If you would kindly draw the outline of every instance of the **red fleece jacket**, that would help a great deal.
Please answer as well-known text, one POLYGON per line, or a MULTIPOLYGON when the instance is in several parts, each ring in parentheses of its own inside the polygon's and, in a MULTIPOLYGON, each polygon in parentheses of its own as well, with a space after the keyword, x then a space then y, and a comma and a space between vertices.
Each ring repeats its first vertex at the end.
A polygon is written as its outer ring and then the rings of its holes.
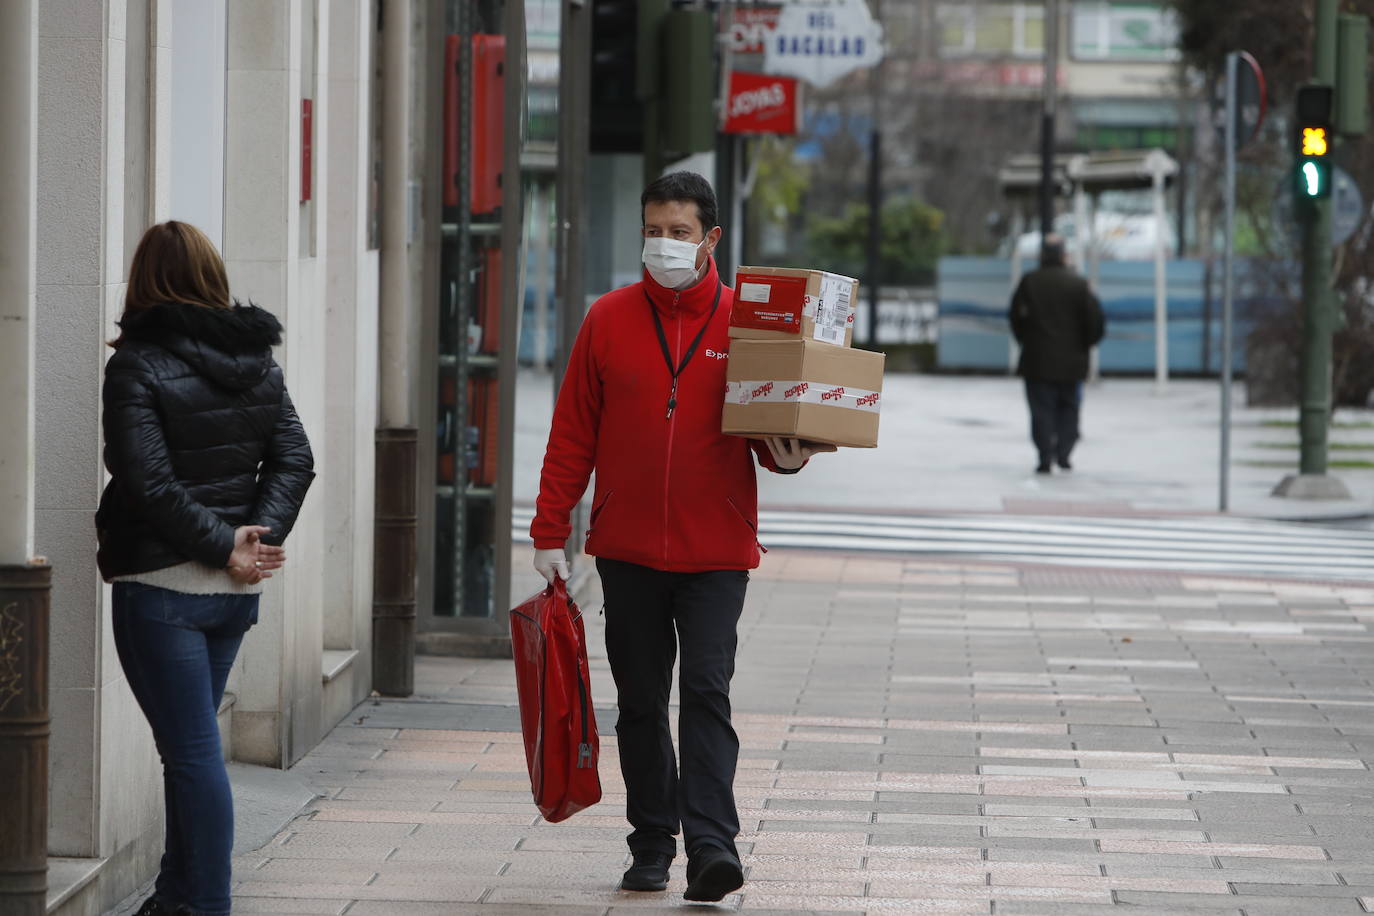
POLYGON ((755 568, 758 564, 756 479, 751 447, 766 468, 777 470, 764 443, 721 434, 733 289, 721 286, 713 259, 707 275, 693 287, 678 292, 658 285, 646 272, 643 281, 608 293, 594 303, 580 329, 557 400, 531 533, 537 549, 563 548, 570 533, 570 510, 582 498, 593 470, 596 482, 586 547, 590 555, 676 572, 755 568), (675 366, 707 321, 719 286, 720 300, 694 355, 680 375, 675 411, 666 417, 672 381, 649 309, 657 309, 675 366))

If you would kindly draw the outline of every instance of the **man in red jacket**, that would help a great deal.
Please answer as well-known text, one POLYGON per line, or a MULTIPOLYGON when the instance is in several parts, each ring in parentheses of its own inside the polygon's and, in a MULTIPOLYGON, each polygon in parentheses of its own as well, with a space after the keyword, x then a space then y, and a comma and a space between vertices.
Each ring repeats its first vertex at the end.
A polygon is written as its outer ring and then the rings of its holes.
POLYGON ((748 574, 760 561, 754 457, 771 471, 795 474, 813 453, 835 448, 791 439, 747 440, 720 433, 733 291, 720 281, 712 254, 721 237, 714 192, 704 177, 676 172, 654 181, 641 195, 645 273, 642 281, 607 294, 593 304, 580 329, 558 397, 531 532, 536 547, 535 567, 547 579, 566 578, 570 511, 583 495, 593 470, 597 478, 585 550, 596 557, 604 591, 607 651, 618 694, 617 732, 633 859, 620 884, 625 890, 664 890, 681 828, 688 856, 686 899, 716 902, 744 883, 734 839, 740 830, 732 786, 740 744, 731 724, 729 689, 748 574), (675 758, 668 713, 672 671, 680 647, 680 766, 675 758))

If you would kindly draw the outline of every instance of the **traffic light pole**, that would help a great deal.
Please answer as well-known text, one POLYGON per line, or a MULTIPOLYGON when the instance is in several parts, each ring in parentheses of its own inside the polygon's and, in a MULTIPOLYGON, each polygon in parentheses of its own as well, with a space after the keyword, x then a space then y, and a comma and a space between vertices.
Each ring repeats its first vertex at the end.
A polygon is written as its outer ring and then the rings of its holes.
POLYGON ((1058 3, 1054 0, 1046 0, 1044 14, 1044 51, 1041 130, 1041 178, 1038 194, 1041 239, 1042 243, 1054 231, 1055 201, 1054 165, 1059 45, 1059 24, 1058 3))
MULTIPOLYGON (((1307 475, 1325 475, 1327 468, 1327 435, 1331 406, 1332 339, 1331 302, 1331 201, 1329 196, 1307 201, 1304 214, 1302 256, 1303 260, 1302 281, 1304 308, 1302 396, 1300 414, 1301 448, 1300 473, 1307 475)), ((1337 72, 1337 21, 1339 0, 1318 0, 1315 25, 1314 74, 1317 81, 1326 85, 1334 85, 1337 72)))
POLYGON ((1300 474, 1305 475, 1325 475, 1327 471, 1327 437, 1332 398, 1331 383, 1333 344, 1333 299, 1331 287, 1331 200, 1327 198, 1299 202, 1303 212, 1302 283, 1304 306, 1301 403, 1299 424, 1301 437, 1300 474))
MULTIPOLYGON (((879 336, 878 330, 882 279, 881 275, 883 236, 882 220, 883 190, 882 134, 881 129, 883 114, 884 67, 881 60, 871 69, 869 82, 872 123, 869 140, 869 166, 867 180, 868 214, 865 276, 864 282, 867 286, 867 333, 863 344, 871 348, 877 348, 879 336)), ((879 0, 875 9, 876 16, 881 20, 883 9, 879 0)))
MULTIPOLYGON (((1331 201, 1328 194, 1308 197, 1295 193, 1295 208, 1299 216, 1302 233, 1303 345, 1299 425, 1301 441, 1299 474, 1286 477, 1275 490, 1273 495, 1312 499, 1349 499, 1351 494, 1340 480, 1328 476, 1327 438, 1332 406, 1332 377, 1333 335, 1336 329, 1335 296, 1332 287, 1331 201)), ((1339 0, 1317 0, 1315 29, 1314 80, 1320 85, 1333 86, 1337 83, 1339 0)), ((1328 142, 1334 144, 1334 131, 1327 134, 1328 142)))
POLYGON ((1234 244, 1236 177, 1236 90, 1239 53, 1232 52, 1227 55, 1225 83, 1226 88, 1225 111, 1225 240, 1223 286, 1223 307, 1221 361, 1221 419, 1219 497, 1219 512, 1229 512, 1231 444, 1231 406, 1233 369, 1232 361, 1234 272, 1234 244))

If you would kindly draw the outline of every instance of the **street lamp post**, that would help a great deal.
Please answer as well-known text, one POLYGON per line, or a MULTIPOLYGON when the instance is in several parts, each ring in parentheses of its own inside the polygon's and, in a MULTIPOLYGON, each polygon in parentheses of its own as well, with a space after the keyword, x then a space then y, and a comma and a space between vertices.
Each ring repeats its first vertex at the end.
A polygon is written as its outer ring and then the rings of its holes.
POLYGON ((1057 97, 1057 82, 1059 47, 1059 20, 1057 0, 1046 0, 1044 15, 1044 50, 1041 140, 1041 178, 1039 190, 1041 241, 1052 233, 1055 210, 1054 163, 1057 97))

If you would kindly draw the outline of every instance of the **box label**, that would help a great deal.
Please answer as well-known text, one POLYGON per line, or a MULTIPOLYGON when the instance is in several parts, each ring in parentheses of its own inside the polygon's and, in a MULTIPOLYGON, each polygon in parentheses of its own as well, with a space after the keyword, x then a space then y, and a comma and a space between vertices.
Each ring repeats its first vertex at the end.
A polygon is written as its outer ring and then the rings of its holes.
POLYGON ((769 303, 771 294, 771 288, 767 283, 743 282, 738 285, 738 298, 744 302, 757 303, 769 303))
POLYGON ((823 273, 820 285, 820 299, 815 317, 815 339, 832 344, 843 345, 846 330, 852 320, 852 295, 853 283, 851 279, 834 274, 823 273))
POLYGON ((833 386, 804 381, 770 380, 745 380, 728 382, 724 403, 744 406, 754 403, 808 403, 878 413, 880 409, 881 393, 847 386, 833 386))
POLYGON ((846 331, 842 328, 827 327, 817 324, 815 328, 814 336, 816 340, 830 344, 839 345, 843 345, 846 331))

